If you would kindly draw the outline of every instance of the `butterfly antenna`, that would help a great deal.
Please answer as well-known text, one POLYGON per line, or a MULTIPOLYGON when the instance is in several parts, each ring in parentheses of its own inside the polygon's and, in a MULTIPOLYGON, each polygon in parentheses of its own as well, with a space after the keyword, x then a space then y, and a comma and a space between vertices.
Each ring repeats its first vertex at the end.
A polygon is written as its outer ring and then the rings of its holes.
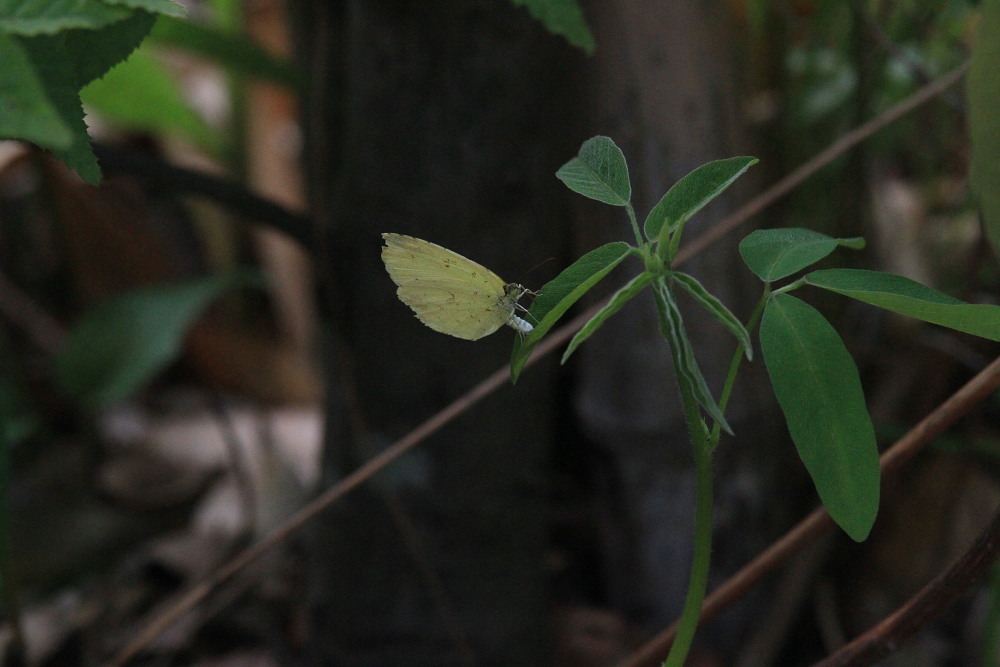
POLYGON ((540 262, 535 265, 524 274, 529 275, 536 270, 547 263, 553 261, 555 261, 556 257, 551 257, 540 262))
POLYGON ((528 273, 530 273, 539 268, 545 264, 549 262, 555 261, 557 259, 554 257, 550 257, 538 263, 531 268, 528 273))

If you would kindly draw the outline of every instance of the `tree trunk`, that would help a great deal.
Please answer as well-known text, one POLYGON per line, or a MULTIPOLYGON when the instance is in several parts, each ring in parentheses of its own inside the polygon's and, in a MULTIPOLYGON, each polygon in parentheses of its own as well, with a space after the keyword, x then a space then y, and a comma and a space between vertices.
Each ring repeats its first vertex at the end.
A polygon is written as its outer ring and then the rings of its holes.
MULTIPOLYGON (((539 287, 544 277, 531 268, 556 254, 566 220, 550 203, 562 187, 551 174, 574 149, 577 136, 569 134, 567 65, 584 58, 508 3, 461 0, 413 3, 364 0, 331 6, 324 0, 296 2, 302 56, 312 71, 314 98, 307 116, 307 155, 316 217, 325 226, 324 299, 336 333, 328 337, 328 398, 325 480, 333 482, 505 364, 514 334, 508 328, 476 343, 445 336, 424 327, 400 301, 380 262, 381 232, 401 232, 442 244, 493 269, 507 280, 539 287)), ((325 516, 314 534, 310 602, 316 662, 324 664, 414 665, 489 664, 544 664, 547 592, 543 568, 546 539, 546 457, 553 430, 553 363, 533 367, 517 386, 496 392, 325 516)))

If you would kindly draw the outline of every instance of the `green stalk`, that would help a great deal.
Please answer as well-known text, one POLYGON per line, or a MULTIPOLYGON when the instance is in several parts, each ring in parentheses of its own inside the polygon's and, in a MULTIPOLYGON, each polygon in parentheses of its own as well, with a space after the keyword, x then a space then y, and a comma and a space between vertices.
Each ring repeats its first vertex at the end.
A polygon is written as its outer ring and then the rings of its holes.
POLYGON ((668 265, 672 265, 679 249, 679 245, 683 234, 684 223, 682 222, 670 233, 669 238, 669 249, 668 247, 666 258, 668 265))
POLYGON ((642 247, 644 243, 635 212, 634 208, 630 202, 625 205, 625 206, 636 241, 637 247, 642 247))
MULTIPOLYGON (((719 399, 719 408, 724 415, 738 371, 742 363, 744 356, 742 348, 737 346, 732 362, 719 399)), ((747 332, 752 333, 771 294, 766 288, 746 325, 747 332)), ((721 427, 717 422, 713 427, 709 440, 709 447, 713 450, 720 440, 721 434, 721 427)))
MULTIPOLYGON (((688 375, 681 371, 682 363, 679 345, 671 333, 666 299, 671 299, 670 295, 654 290, 655 298, 659 313, 662 331, 670 347, 676 370, 675 375, 681 396, 685 419, 695 456, 696 472, 696 497, 694 546, 689 583, 677 633, 664 667, 682 667, 690 650, 699 621, 701 605, 707 588, 712 541, 713 491, 711 463, 712 450, 708 429, 701 417, 697 398, 688 375)), ((669 287, 664 280, 659 287, 668 292, 669 287)))
MULTIPOLYGON (((709 435, 701 418, 693 392, 687 379, 678 374, 678 385, 682 396, 685 416, 695 453, 696 473, 696 494, 694 551, 688 589, 676 636, 663 667, 682 667, 689 653, 699 621, 701 608, 707 588, 712 542, 713 484, 711 465, 712 452, 720 437, 720 427, 717 422, 709 435)), ((743 357, 742 349, 737 348, 719 402, 720 410, 724 412, 743 357)), ((751 316, 747 326, 748 330, 752 330, 756 324, 770 295, 766 290, 751 316)))
POLYGON ((676 636, 663 667, 682 667, 690 650, 699 621, 701 607, 707 587, 712 543, 713 488, 711 463, 712 457, 706 428, 700 416, 694 396, 686 381, 680 380, 680 386, 686 419, 695 453, 696 473, 696 495, 694 549, 690 577, 685 601, 676 636))
MULTIPOLYGON (((686 419, 695 453, 696 473, 696 494, 694 551, 688 589, 676 636, 663 667, 682 667, 690 650, 699 621, 701 608, 707 588, 712 542, 713 484, 711 465, 712 452, 720 437, 720 427, 717 422, 713 427, 711 435, 707 434, 692 391, 686 379, 678 375, 678 383, 682 397, 686 419)), ((742 349, 737 348, 719 402, 720 410, 724 412, 743 357, 742 349)), ((765 291, 749 320, 747 327, 751 331, 756 324, 769 297, 769 292, 765 291)))
MULTIPOLYGON (((765 293, 765 298, 771 294, 776 295, 792 291, 808 284, 807 279, 803 277, 792 282, 784 286, 771 291, 767 291, 765 293)), ((769 290, 769 283, 768 285, 768 290, 769 290)))

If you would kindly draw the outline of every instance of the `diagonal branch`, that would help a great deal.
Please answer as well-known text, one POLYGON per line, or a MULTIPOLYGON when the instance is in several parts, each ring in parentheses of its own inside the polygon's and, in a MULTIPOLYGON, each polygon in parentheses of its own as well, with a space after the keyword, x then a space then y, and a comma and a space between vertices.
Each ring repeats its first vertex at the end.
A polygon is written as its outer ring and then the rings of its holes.
POLYGON ((930 623, 939 617, 983 580, 1000 556, 1000 511, 998 511, 970 548, 944 571, 894 612, 873 627, 818 663, 813 667, 834 667, 875 664, 897 650, 930 623))
POLYGON ((307 216, 290 210, 279 203, 255 193, 242 184, 232 179, 176 165, 142 152, 95 142, 91 145, 105 173, 121 173, 133 176, 138 176, 162 189, 193 194, 207 198, 252 221, 268 225, 295 240, 307 251, 315 247, 315 227, 307 216))
POLYGON ((757 214, 787 195, 808 178, 880 130, 933 99, 939 96, 960 81, 972 62, 968 60, 949 73, 919 89, 911 95, 878 116, 843 134, 821 151, 749 202, 689 243, 678 255, 678 262, 686 261, 711 246, 751 217, 757 214))

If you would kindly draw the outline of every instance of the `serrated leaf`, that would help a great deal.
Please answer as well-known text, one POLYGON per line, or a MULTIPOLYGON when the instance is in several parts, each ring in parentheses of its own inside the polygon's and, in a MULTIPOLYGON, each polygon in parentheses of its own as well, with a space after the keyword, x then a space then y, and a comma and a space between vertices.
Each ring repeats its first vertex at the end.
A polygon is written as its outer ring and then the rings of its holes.
POLYGON ((996 113, 1000 105, 1000 76, 997 71, 1000 55, 1000 0, 984 0, 980 5, 978 35, 972 47, 971 64, 966 83, 971 152, 970 165, 970 184, 980 206, 984 228, 995 252, 1000 253, 1000 116, 996 113))
POLYGON ((787 294, 778 294, 768 304, 761 320, 760 337, 763 356, 772 384, 800 457, 812 478, 820 498, 832 518, 854 540, 863 541, 868 535, 878 513, 880 476, 877 446, 856 366, 837 333, 819 312, 800 300, 787 294))
POLYGON ((815 271, 805 276, 806 282, 811 285, 839 293, 893 312, 995 341, 1000 341, 1000 306, 985 304, 968 304, 910 279, 897 275, 857 269, 832 269, 815 271))
POLYGON ((97 30, 69 30, 54 36, 43 35, 21 38, 21 43, 56 112, 73 134, 68 148, 51 148, 53 154, 73 169, 87 182, 96 185, 100 180, 100 171, 90 146, 79 95, 83 85, 126 57, 142 40, 152 27, 154 16, 145 12, 132 12, 126 19, 97 30))
POLYGON ((73 328, 67 341, 56 357, 56 376, 63 389, 90 406, 101 406, 124 398, 141 387, 177 357, 185 334, 199 313, 223 291, 248 281, 244 276, 216 276, 170 286, 139 289, 112 299, 96 307, 73 328))
POLYGON ((161 63, 143 50, 138 50, 126 61, 114 67, 103 77, 91 83, 81 91, 81 98, 88 107, 123 128, 184 137, 210 154, 218 154, 221 149, 219 136, 193 109, 182 95, 175 79, 161 63))
POLYGON ((97 30, 78 30, 68 31, 63 35, 67 50, 75 67, 80 88, 103 75, 116 65, 126 60, 139 46, 150 33, 156 20, 156 15, 143 11, 135 11, 126 19, 97 30))
POLYGON ((753 157, 743 156, 709 162, 693 170, 674 184, 648 214, 644 224, 644 232, 647 239, 659 239, 662 248, 667 248, 666 236, 677 226, 685 222, 726 189, 751 166, 760 160, 753 157))
POLYGON ((179 18, 186 16, 186 11, 184 7, 173 0, 104 0, 109 4, 122 6, 137 10, 142 10, 151 13, 179 18))
POLYGON ((634 278, 612 295, 607 304, 586 323, 574 336, 563 355, 560 363, 564 365, 576 348, 586 340, 602 326, 605 321, 620 310, 629 301, 633 298, 647 285, 653 280, 653 273, 643 272, 634 278))
POLYGON ((632 247, 623 242, 612 242, 586 253, 540 289, 525 318, 534 325, 532 332, 522 339, 515 339, 511 360, 511 382, 515 383, 535 346, 573 304, 631 253, 632 247))
POLYGON ((131 12, 128 8, 117 6, 98 0, 0 0, 0 32, 25 36, 52 35, 70 29, 80 29, 93 30, 127 18, 131 12))
POLYGON ((779 280, 805 268, 829 255, 840 245, 857 249, 864 246, 863 239, 857 238, 837 239, 812 230, 800 228, 784 228, 754 231, 742 240, 739 246, 739 251, 749 269, 764 281, 769 282, 779 280))
POLYGON ((525 6, 534 19, 542 23, 550 33, 564 37, 569 43, 581 49, 589 55, 593 53, 595 46, 594 38, 584 18, 582 10, 576 0, 512 0, 514 5, 525 6))
POLYGON ((76 70, 68 65, 69 57, 64 40, 57 36, 35 36, 21 39, 24 47, 55 109, 62 120, 71 131, 71 140, 67 148, 50 148, 53 154, 81 176, 85 182, 96 185, 100 180, 100 171, 89 145, 89 137, 83 119, 83 112, 79 97, 79 87, 76 70))
POLYGON ((753 351, 749 333, 740 321, 722 302, 704 288, 700 282, 692 276, 679 272, 674 272, 670 275, 674 281, 684 289, 733 335, 743 349, 747 359, 752 361, 753 351))
POLYGON ((697 363, 693 350, 684 328, 682 316, 671 291, 662 280, 656 283, 654 287, 656 294, 662 332, 669 344, 676 372, 681 380, 692 392, 696 401, 707 414, 727 433, 733 435, 732 430, 711 393, 697 363))
POLYGON ((185 15, 184 8, 172 0, 0 0, 0 32, 24 36, 53 35, 70 30, 97 30, 128 18, 138 9, 149 13, 180 17, 185 15))
POLYGON ((67 150, 72 142, 72 132, 48 97, 43 84, 18 38, 0 33, 0 62, 4 63, 0 70, 0 117, 0 137, 22 139, 51 150, 67 150))
POLYGON ((623 207, 629 204, 631 196, 631 188, 626 160, 623 153, 608 136, 596 136, 583 143, 577 157, 570 160, 557 171, 556 176, 572 190, 587 197, 615 206, 623 207))

